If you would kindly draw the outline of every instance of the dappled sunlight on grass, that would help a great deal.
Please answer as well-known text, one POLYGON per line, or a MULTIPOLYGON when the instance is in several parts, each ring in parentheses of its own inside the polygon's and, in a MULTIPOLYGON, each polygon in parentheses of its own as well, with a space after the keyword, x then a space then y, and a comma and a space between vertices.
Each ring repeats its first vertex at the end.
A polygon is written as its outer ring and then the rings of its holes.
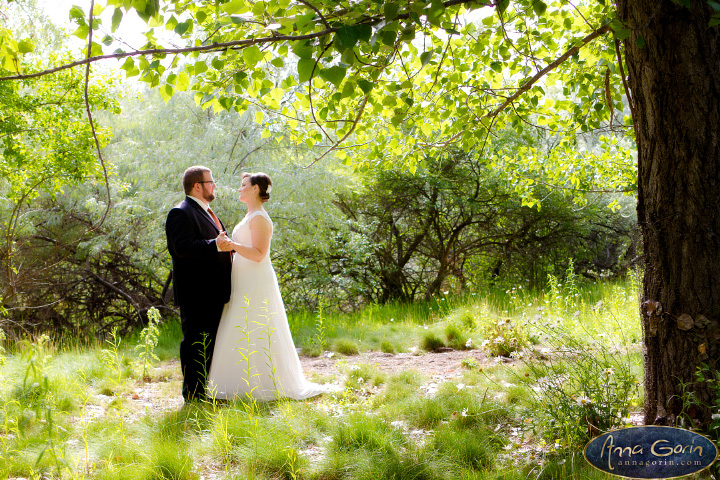
POLYGON ((420 305, 374 305, 350 315, 331 312, 294 314, 291 324, 298 346, 315 348, 334 369, 323 376, 343 382, 346 390, 303 401, 251 402, 245 399, 181 406, 179 367, 170 348, 178 349, 179 331, 175 322, 160 324, 157 348, 162 362, 141 366, 135 356, 138 335, 83 348, 58 346, 47 339, 29 341, 5 353, 0 379, 0 472, 3 476, 73 478, 274 478, 301 479, 422 478, 443 480, 519 478, 604 478, 578 461, 577 453, 589 430, 621 424, 626 414, 642 404, 642 389, 634 382, 642 376, 635 281, 631 278, 624 282, 579 286, 570 298, 565 286, 556 282, 553 295, 509 289, 430 301, 420 305), (403 354, 378 354, 415 362, 415 369, 386 370, 356 354, 391 350, 403 354), (455 349, 457 366, 447 371, 424 372, 423 358, 442 357, 422 350, 455 349), (423 342, 433 337, 433 348, 423 342))

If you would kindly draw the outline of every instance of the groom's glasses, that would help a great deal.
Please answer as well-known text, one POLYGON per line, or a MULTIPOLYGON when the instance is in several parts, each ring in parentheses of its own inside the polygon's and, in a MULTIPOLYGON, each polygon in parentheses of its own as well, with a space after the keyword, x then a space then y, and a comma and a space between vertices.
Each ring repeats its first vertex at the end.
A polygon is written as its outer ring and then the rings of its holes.
POLYGON ((203 184, 208 183, 215 184, 217 183, 213 180, 209 180, 211 181, 200 181, 195 183, 198 183, 203 184))

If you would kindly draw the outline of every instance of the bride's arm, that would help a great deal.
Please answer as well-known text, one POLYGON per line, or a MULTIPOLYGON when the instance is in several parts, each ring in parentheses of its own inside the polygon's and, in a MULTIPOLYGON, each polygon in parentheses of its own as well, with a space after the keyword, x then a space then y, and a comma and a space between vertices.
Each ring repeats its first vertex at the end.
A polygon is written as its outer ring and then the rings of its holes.
POLYGON ((263 216, 257 216, 250 221, 251 238, 252 240, 252 246, 242 245, 236 242, 232 242, 233 251, 246 258, 259 263, 266 255, 269 248, 272 231, 270 223, 263 216))

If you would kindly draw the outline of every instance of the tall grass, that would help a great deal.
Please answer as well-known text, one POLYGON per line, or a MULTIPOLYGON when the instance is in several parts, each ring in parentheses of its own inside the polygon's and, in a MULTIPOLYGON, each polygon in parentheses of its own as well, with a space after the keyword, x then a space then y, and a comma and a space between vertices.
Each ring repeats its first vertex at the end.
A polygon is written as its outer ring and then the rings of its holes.
POLYGON ((633 277, 621 282, 583 286, 578 279, 565 280, 549 279, 547 292, 529 292, 519 287, 490 290, 454 298, 444 295, 435 300, 411 305, 372 305, 356 313, 296 312, 289 316, 296 344, 334 350, 339 357, 369 350, 407 352, 433 334, 443 345, 456 349, 481 349, 494 356, 500 337, 514 359, 478 364, 468 361, 461 378, 432 378, 411 369, 389 375, 370 363, 351 365, 347 360, 337 363, 347 389, 343 392, 300 402, 284 400, 260 403, 248 399, 180 405, 180 377, 176 357, 181 333, 177 322, 162 322, 152 336, 147 332, 88 345, 39 337, 11 345, 0 343, 0 478, 116 479, 280 478, 287 479, 471 479, 608 478, 587 468, 577 455, 590 423, 601 429, 613 424, 599 422, 638 408, 641 392, 618 395, 624 381, 640 374, 637 285, 633 277), (585 395, 597 407, 592 416, 572 396, 585 395), (163 409, 144 405, 150 390, 159 404, 170 404, 163 409), (610 367, 616 383, 603 381, 610 367), (424 387, 431 381, 438 385, 431 391, 424 387), (547 382, 554 374, 562 383, 547 382))

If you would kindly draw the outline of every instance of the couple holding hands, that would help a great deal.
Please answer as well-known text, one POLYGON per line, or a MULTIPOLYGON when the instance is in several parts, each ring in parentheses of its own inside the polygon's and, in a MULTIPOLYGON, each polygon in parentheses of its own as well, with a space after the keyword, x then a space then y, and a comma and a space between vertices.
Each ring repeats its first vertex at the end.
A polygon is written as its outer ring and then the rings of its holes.
POLYGON ((251 396, 261 401, 279 398, 305 399, 325 392, 338 391, 340 386, 314 384, 305 379, 290 331, 276 277, 269 255, 273 224, 262 205, 269 200, 272 181, 265 173, 243 173, 238 199, 247 205, 247 213, 228 238, 223 224, 208 205, 214 200, 216 185, 210 169, 199 165, 187 169, 182 177, 186 198, 169 212, 166 222, 167 245, 172 258, 175 302, 180 308, 183 338, 179 349, 183 379, 182 393, 186 402, 211 397, 221 399, 251 396))

